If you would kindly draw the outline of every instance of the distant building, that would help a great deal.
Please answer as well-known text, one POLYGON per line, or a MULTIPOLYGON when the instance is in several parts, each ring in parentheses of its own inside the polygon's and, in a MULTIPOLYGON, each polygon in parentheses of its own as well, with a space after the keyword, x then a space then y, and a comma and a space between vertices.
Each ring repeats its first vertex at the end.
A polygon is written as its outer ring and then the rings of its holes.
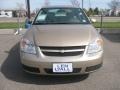
POLYGON ((13 17, 12 12, 13 11, 8 11, 0 10, 0 17, 13 17))
POLYGON ((26 10, 0 10, 0 17, 19 17, 17 16, 21 17, 25 17, 26 15, 26 10))
POLYGON ((108 9, 110 10, 106 10, 104 14, 106 15, 104 16, 120 16, 120 9, 114 10, 108 9))
POLYGON ((120 9, 116 10, 115 14, 116 16, 120 16, 120 9))

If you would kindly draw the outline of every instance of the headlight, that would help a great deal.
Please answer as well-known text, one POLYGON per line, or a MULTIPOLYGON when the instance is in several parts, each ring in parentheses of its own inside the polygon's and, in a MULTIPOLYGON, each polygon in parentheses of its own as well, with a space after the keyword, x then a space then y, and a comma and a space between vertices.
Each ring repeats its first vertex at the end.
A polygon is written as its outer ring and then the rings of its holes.
POLYGON ((87 54, 94 54, 103 50, 103 43, 102 39, 96 39, 96 40, 88 45, 87 54))
POLYGON ((21 52, 22 51, 26 53, 32 54, 36 54, 36 49, 34 43, 26 39, 22 39, 20 43, 21 52))

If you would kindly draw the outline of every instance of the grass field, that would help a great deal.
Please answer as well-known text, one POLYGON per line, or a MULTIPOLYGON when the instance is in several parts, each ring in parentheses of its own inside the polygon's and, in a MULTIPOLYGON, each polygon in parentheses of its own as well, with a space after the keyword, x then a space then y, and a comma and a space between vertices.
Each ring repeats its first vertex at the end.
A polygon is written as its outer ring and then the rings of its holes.
MULTIPOLYGON (((0 23, 0 29, 14 29, 18 28, 19 24, 18 26, 18 23, 10 22, 8 23, 0 23)), ((103 22, 103 28, 120 28, 120 22, 103 22)), ((100 22, 97 22, 95 23, 92 24, 97 28, 100 28, 100 22)), ((20 25, 23 29, 24 27, 24 23, 20 23, 20 25)))
MULTIPOLYGON (((7 22, 5 23, 0 23, 0 29, 15 29, 19 27, 18 23, 12 22, 7 22)), ((20 27, 24 28, 24 23, 20 23, 20 27)))
MULTIPOLYGON (((103 22, 103 23, 102 27, 105 28, 120 28, 120 22, 103 22)), ((93 24, 96 28, 100 28, 101 25, 100 22, 97 22, 93 24)))

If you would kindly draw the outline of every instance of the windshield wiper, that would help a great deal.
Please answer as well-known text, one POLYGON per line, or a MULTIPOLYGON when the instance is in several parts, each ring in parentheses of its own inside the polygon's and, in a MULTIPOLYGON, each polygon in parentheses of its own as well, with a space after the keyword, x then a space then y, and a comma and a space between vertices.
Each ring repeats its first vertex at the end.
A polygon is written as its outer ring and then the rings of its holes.
POLYGON ((52 24, 88 24, 86 23, 74 22, 36 22, 32 24, 35 25, 39 25, 52 24))

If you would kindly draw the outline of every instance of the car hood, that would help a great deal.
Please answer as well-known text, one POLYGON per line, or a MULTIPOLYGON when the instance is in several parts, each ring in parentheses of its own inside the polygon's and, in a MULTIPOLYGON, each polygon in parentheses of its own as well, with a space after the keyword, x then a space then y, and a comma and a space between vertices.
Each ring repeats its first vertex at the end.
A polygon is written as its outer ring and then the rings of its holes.
POLYGON ((96 38, 96 33, 95 28, 91 25, 32 25, 34 26, 30 29, 33 30, 33 35, 36 45, 41 46, 72 46, 87 45, 91 42, 91 40, 96 38))

